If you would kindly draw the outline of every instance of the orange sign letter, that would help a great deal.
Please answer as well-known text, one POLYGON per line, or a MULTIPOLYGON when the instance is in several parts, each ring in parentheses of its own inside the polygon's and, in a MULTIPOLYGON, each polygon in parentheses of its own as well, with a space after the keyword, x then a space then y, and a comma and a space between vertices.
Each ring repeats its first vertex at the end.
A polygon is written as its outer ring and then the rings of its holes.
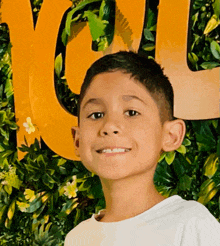
POLYGON ((175 0, 160 0, 157 27, 156 59, 164 68, 165 74, 169 77, 174 89, 174 116, 177 117, 191 120, 216 118, 220 116, 219 107, 219 84, 220 78, 219 79, 220 69, 216 68, 212 70, 206 70, 194 72, 189 69, 187 63, 187 45, 188 25, 190 4, 190 0, 185 0, 176 2, 175 0))

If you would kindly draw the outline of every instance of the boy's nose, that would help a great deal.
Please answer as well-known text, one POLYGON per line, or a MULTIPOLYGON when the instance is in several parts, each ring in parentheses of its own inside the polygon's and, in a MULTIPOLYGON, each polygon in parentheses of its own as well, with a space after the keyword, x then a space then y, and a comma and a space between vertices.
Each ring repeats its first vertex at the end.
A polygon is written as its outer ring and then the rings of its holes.
MULTIPOLYGON (((104 135, 108 135, 109 133, 106 131, 103 132, 104 135)), ((117 134, 119 132, 117 131, 113 131, 114 134, 117 134)))
POLYGON ((112 135, 119 134, 121 130, 121 123, 119 127, 119 123, 117 119, 115 120, 110 120, 109 122, 109 120, 105 122, 105 123, 100 130, 100 135, 104 136, 108 135, 112 135))

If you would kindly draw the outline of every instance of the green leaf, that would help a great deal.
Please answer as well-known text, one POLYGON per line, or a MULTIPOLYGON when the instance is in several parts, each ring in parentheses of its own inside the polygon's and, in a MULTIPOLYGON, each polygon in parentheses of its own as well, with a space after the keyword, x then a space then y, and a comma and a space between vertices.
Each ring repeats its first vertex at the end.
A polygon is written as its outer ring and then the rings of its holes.
POLYGON ((53 180, 55 179, 52 179, 52 177, 46 173, 46 174, 43 175, 42 179, 43 183, 51 189, 54 187, 54 183, 57 183, 53 180))
POLYGON ((191 187, 192 180, 193 180, 192 178, 185 174, 185 175, 180 178, 178 185, 179 189, 183 191, 187 191, 187 190, 189 191, 191 187))
POLYGON ((0 152, 3 152, 5 150, 3 146, 0 144, 0 152))
POLYGON ((2 158, 4 158, 3 162, 4 163, 1 163, 3 167, 4 170, 4 168, 8 169, 9 168, 9 164, 7 158, 4 157, 8 157, 4 155, 6 154, 4 153, 3 152, 2 158))
POLYGON ((144 50, 147 51, 151 51, 155 49, 155 45, 153 43, 149 43, 142 46, 143 51, 144 50))
POLYGON ((104 30, 104 36, 100 36, 96 41, 93 41, 92 46, 92 50, 97 51, 104 51, 112 43, 114 36, 115 20, 115 16, 116 6, 115 0, 103 0, 99 11, 99 17, 103 22, 106 26, 104 30))
POLYGON ((61 174, 66 175, 67 173, 67 171, 65 167, 61 166, 59 166, 59 170, 61 174))
POLYGON ((9 140, 5 139, 4 138, 3 143, 5 146, 9 146, 9 140))
POLYGON ((102 1, 99 11, 99 17, 102 21, 104 14, 106 4, 106 0, 102 0, 102 1))
POLYGON ((206 160, 204 166, 204 175, 210 178, 212 178, 215 174, 218 168, 219 163, 219 159, 218 158, 217 153, 214 153, 210 155, 209 156, 206 160))
POLYGON ((35 219, 38 218, 43 211, 46 206, 46 202, 45 204, 42 205, 44 206, 42 206, 36 211, 35 212, 33 215, 33 216, 35 219))
POLYGON ((104 51, 108 46, 109 48, 109 44, 108 39, 106 36, 103 36, 99 38, 95 41, 93 42, 98 46, 97 50, 100 51, 104 51))
POLYGON ((66 217, 66 215, 70 214, 75 207, 77 207, 78 203, 77 204, 77 199, 70 199, 72 200, 68 200, 67 203, 63 204, 63 206, 61 212, 59 213, 59 217, 66 217))
POLYGON ((47 173, 45 174, 49 183, 53 183, 53 184, 57 182, 47 173))
POLYGON ((39 166, 40 167, 44 169, 45 167, 46 169, 46 165, 47 165, 42 154, 37 157, 37 162, 39 166))
POLYGON ((154 42, 155 40, 153 35, 149 29, 145 28, 144 31, 144 33, 145 39, 150 41, 154 42))
POLYGON ((191 145, 191 141, 189 139, 185 138, 184 137, 183 144, 185 146, 190 146, 191 145))
POLYGON ((76 214, 74 220, 74 228, 78 223, 78 222, 80 219, 82 211, 81 209, 76 208, 76 214))
POLYGON ((149 28, 150 31, 155 31, 156 32, 157 25, 155 25, 149 28))
POLYGON ((202 184, 200 188, 200 191, 198 195, 201 196, 203 196, 207 193, 205 192, 213 188, 214 186, 215 188, 215 184, 213 180, 212 179, 208 179, 206 180, 205 180, 202 184))
POLYGON ((58 78, 60 78, 60 74, 62 70, 62 62, 63 64, 62 54, 61 53, 56 57, 55 62, 55 71, 58 78))
POLYGON ((186 147, 183 145, 181 145, 177 150, 179 153, 186 154, 186 147))
POLYGON ((161 184, 168 187, 172 186, 173 180, 173 173, 172 175, 170 166, 168 166, 165 160, 161 162, 157 165, 157 166, 154 177, 154 180, 161 185, 161 184))
POLYGON ((5 120, 5 123, 8 124, 11 130, 17 130, 18 128, 17 124, 15 122, 7 120, 5 120))
POLYGON ((6 97, 8 98, 12 96, 14 93, 12 84, 11 79, 7 79, 6 82, 4 92, 6 93, 6 97))
POLYGON ((61 38, 62 42, 64 45, 65 47, 67 44, 68 40, 68 36, 65 29, 62 31, 61 38))
POLYGON ((9 207, 7 215, 10 221, 12 218, 13 218, 15 210, 15 202, 17 201, 13 200, 15 201, 12 201, 11 205, 9 207))
POLYGON ((214 13, 218 18, 220 14, 220 0, 215 0, 213 4, 213 7, 214 13))
POLYGON ((157 17, 155 13, 149 8, 148 10, 147 17, 147 29, 149 29, 151 31, 155 31, 154 28, 156 27, 157 21, 157 17))
POLYGON ((5 205, 2 207, 1 205, 0 210, 0 224, 2 221, 1 222, 2 218, 2 217, 7 207, 7 205, 5 205))
POLYGON ((12 220, 10 220, 7 218, 6 217, 5 223, 5 227, 9 229, 12 223, 12 220))
POLYGON ((97 15, 90 11, 85 11, 83 16, 88 18, 89 26, 92 38, 93 41, 97 40, 100 36, 104 35, 104 30, 106 26, 106 22, 102 21, 101 19, 97 17, 97 15))
POLYGON ((86 191, 90 188, 88 187, 84 187, 84 183, 86 182, 83 182, 78 188, 79 191, 86 191))
MULTIPOLYGON (((3 96, 3 84, 1 84, 0 87, 0 98, 4 97, 3 96)), ((5 107, 7 105, 6 103, 5 107)), ((4 107, 3 104, 2 107, 4 107)), ((7 101, 6 100, 6 102, 7 102, 7 101)), ((2 103, 2 102, 1 101, 1 103, 2 103)))
POLYGON ((58 162, 57 166, 61 166, 66 163, 67 160, 66 160, 62 158, 60 158, 58 162))
POLYGON ((79 4, 68 13, 66 22, 65 29, 66 34, 70 36, 71 30, 70 32, 72 20, 73 16, 74 15, 76 11, 81 10, 90 4, 96 2, 100 2, 103 0, 86 0, 79 3, 79 4))
POLYGON ((165 158, 166 154, 166 152, 163 152, 158 161, 159 162, 160 162, 165 158))
POLYGON ((4 122, 6 118, 6 112, 4 111, 0 111, 0 124, 4 123, 4 122))
POLYGON ((219 24, 220 23, 219 18, 216 14, 213 14, 209 21, 208 22, 205 28, 204 33, 205 34, 207 34, 214 30, 219 24))
POLYGON ((200 66, 204 69, 212 69, 216 67, 220 66, 220 63, 216 62, 203 62, 200 66))
POLYGON ((208 184, 204 190, 201 190, 203 191, 199 193, 199 197, 200 196, 198 200, 198 202, 203 203, 201 204, 205 205, 215 196, 218 191, 218 189, 213 181, 214 180, 211 180, 212 182, 208 184))
POLYGON ((220 46, 216 41, 212 41, 210 45, 211 51, 213 55, 216 59, 220 60, 220 46))
POLYGON ((199 44, 201 37, 198 35, 194 33, 193 35, 194 39, 194 40, 191 46, 191 52, 194 48, 194 46, 199 44))
POLYGON ((28 207, 26 211, 28 212, 26 213, 32 213, 39 209, 42 205, 42 203, 41 198, 36 198, 30 203, 30 207, 28 207))
POLYGON ((192 16, 193 24, 192 25, 192 29, 193 29, 195 25, 198 20, 199 12, 198 12, 192 16))
POLYGON ((14 173, 9 173, 9 174, 6 178, 6 180, 9 186, 11 186, 19 190, 20 187, 22 183, 19 179, 17 175, 14 173))
POLYGON ((197 144, 199 147, 199 151, 210 151, 212 148, 216 149, 216 141, 211 130, 208 122, 206 121, 192 121, 192 124, 195 131, 196 138, 197 144))
MULTIPOLYGON (((8 104, 9 103, 6 98, 1 101, 0 102, 0 109, 2 107, 6 107, 8 104)), ((0 95, 0 98, 4 97, 0 95)), ((1 87, 0 85, 0 89, 1 91, 1 87)), ((3 85, 2 86, 3 88, 3 85)))
POLYGON ((3 137, 8 140, 9 140, 9 132, 4 130, 1 128, 0 127, 0 132, 3 137))
POLYGON ((174 152, 176 151, 169 151, 171 152, 167 152, 165 158, 165 159, 168 165, 169 163, 169 165, 172 164, 173 160, 174 161, 176 153, 174 152))
POLYGON ((195 53, 191 52, 192 53, 188 53, 188 58, 192 65, 196 67, 197 65, 198 60, 199 60, 197 55, 195 53))
POLYGON ((100 7, 99 13, 99 17, 103 20, 107 20, 107 21, 114 16, 111 16, 115 14, 115 0, 103 0, 100 7), (114 12, 112 12, 113 10, 114 12))
POLYGON ((213 126, 217 129, 218 124, 218 120, 212 120, 212 122, 213 126))
POLYGON ((8 120, 12 120, 14 118, 15 114, 16 113, 11 112, 11 109, 7 110, 6 112, 8 120))
POLYGON ((178 157, 176 157, 173 163, 173 167, 175 172, 177 175, 179 179, 185 175, 186 174, 186 170, 188 170, 189 164, 185 157, 185 156, 178 154, 178 157))
POLYGON ((50 228, 52 224, 52 222, 50 222, 50 224, 49 222, 45 228, 45 231, 49 231, 50 228))
POLYGON ((4 185, 4 189, 10 196, 12 192, 12 186, 10 185, 4 185))

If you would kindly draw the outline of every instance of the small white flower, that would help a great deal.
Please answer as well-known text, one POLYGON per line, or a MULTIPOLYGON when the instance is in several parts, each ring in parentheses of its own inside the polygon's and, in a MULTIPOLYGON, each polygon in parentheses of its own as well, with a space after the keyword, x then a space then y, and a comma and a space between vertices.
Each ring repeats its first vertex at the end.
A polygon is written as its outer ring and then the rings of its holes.
POLYGON ((0 183, 3 185, 8 185, 8 182, 5 180, 4 180, 0 183))
POLYGON ((27 117, 26 121, 28 122, 23 123, 23 126, 27 129, 25 130, 29 133, 27 134, 32 134, 30 133, 35 131, 35 128, 31 121, 31 118, 29 117, 27 117))

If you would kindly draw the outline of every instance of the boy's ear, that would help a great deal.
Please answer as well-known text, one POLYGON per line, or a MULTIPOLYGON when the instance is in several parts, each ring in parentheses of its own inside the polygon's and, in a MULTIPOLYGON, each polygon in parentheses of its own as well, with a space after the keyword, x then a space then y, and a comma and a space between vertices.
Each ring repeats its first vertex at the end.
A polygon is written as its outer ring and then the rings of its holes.
POLYGON ((184 121, 180 119, 176 119, 178 120, 169 121, 165 122, 164 125, 164 134, 162 146, 162 149, 166 152, 172 151, 178 149, 181 145, 185 136, 186 128, 184 121))
POLYGON ((80 157, 79 150, 79 127, 72 127, 71 130, 74 142, 75 150, 75 152, 76 156, 80 157))

